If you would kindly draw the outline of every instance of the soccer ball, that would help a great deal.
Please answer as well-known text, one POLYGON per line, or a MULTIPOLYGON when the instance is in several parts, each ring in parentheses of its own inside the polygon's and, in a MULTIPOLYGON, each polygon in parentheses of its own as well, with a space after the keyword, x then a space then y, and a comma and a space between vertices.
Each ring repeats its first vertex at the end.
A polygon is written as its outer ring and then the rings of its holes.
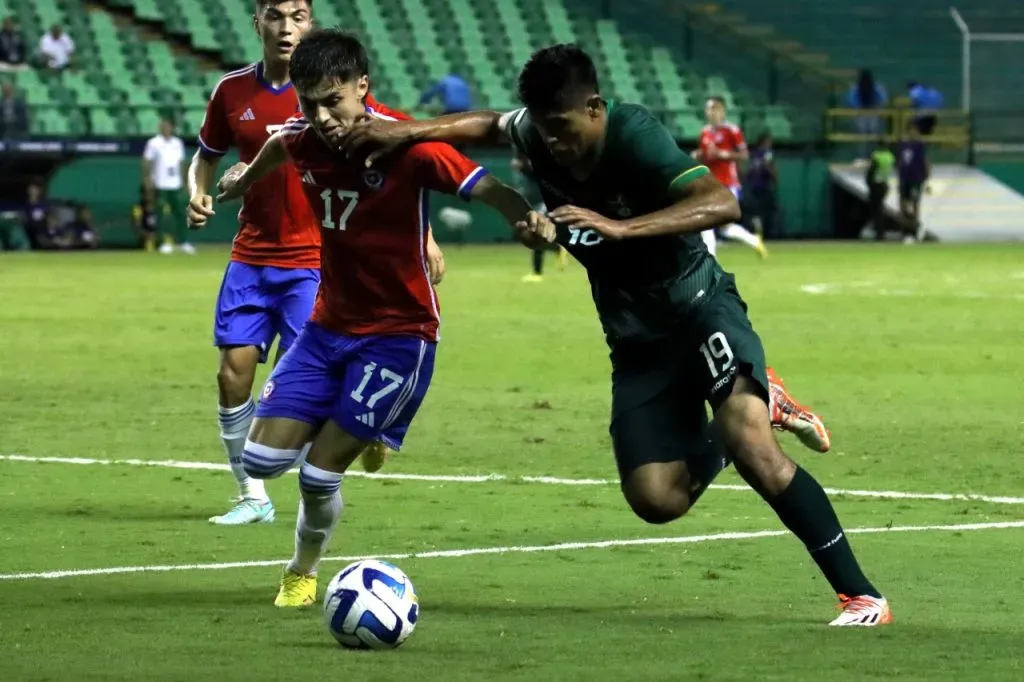
POLYGON ((323 602, 323 613, 326 626, 333 637, 344 647, 362 649, 394 649, 401 645, 414 631, 419 615, 418 600, 411 582, 403 571, 390 563, 376 560, 364 560, 351 564, 338 573, 328 585, 323 602))

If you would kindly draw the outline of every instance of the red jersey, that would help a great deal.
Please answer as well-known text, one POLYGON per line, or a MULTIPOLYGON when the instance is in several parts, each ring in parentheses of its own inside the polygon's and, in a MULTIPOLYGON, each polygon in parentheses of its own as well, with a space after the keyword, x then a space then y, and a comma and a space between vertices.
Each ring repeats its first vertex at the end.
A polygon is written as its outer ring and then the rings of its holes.
POLYGON ((730 189, 740 187, 740 182, 736 162, 732 160, 724 160, 712 158, 709 151, 712 145, 720 151, 737 152, 745 151, 747 147, 744 136, 740 128, 733 124, 726 122, 716 127, 709 125, 704 127, 699 140, 699 148, 702 154, 702 161, 719 181, 730 189))
MULTIPOLYGON (((231 260, 253 265, 286 268, 320 268, 320 235, 319 222, 305 197, 300 178, 289 163, 268 174, 246 192, 238 215, 240 228, 234 239, 231 260)), ((199 135, 199 143, 206 155, 224 156, 232 145, 238 148, 241 162, 251 163, 271 135, 279 131, 299 110, 298 98, 291 84, 275 89, 264 79, 262 61, 224 75, 213 90, 199 135)), ((368 95, 367 105, 380 112, 402 118, 406 117, 381 106, 368 95)))
POLYGON ((409 334, 431 341, 438 339, 439 305, 429 274, 426 256, 428 228, 428 189, 467 198, 474 185, 485 175, 487 171, 443 143, 420 143, 367 169, 359 162, 347 162, 330 149, 303 118, 287 126, 281 137, 296 168, 310 205, 314 207, 322 231, 321 282, 311 320, 335 332, 348 335, 409 334))

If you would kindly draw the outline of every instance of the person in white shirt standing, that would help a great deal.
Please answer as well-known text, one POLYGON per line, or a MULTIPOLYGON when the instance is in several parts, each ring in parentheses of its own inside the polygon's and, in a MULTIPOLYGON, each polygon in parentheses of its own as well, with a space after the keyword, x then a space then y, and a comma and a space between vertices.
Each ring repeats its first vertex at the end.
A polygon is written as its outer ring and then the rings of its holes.
POLYGON ((160 217, 160 231, 163 236, 163 242, 159 250, 163 254, 173 253, 175 243, 179 243, 180 251, 190 254, 196 253, 194 246, 186 240, 186 222, 184 210, 183 179, 187 164, 184 142, 174 134, 174 123, 166 118, 161 121, 159 134, 148 140, 143 154, 142 169, 143 183, 147 190, 155 193, 157 211, 160 217), (171 226, 168 230, 168 220, 171 226))
POLYGON ((63 29, 58 24, 54 24, 49 31, 40 38, 39 47, 39 57, 44 66, 55 71, 61 71, 70 66, 72 56, 75 51, 75 43, 68 34, 64 33, 63 29))

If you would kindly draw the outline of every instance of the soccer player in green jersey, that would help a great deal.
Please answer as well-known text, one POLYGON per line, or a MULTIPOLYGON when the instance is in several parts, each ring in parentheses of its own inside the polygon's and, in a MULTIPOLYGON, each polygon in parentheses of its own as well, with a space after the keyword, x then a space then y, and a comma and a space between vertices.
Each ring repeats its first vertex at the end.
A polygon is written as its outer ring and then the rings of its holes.
POLYGON ((472 112, 413 122, 368 122, 335 141, 350 154, 371 149, 366 163, 403 144, 431 139, 466 145, 508 141, 531 161, 552 220, 557 224, 557 239, 587 270, 594 300, 612 355, 612 417, 610 430, 624 496, 636 514, 649 523, 665 523, 683 516, 729 460, 805 546, 840 599, 844 610, 830 624, 840 626, 876 626, 892 621, 888 602, 863 574, 827 495, 816 480, 782 451, 772 432, 773 427, 794 431, 806 445, 825 452, 829 435, 816 415, 795 403, 766 365, 763 347, 750 322, 734 280, 707 251, 699 232, 738 220, 740 210, 733 194, 679 148, 667 130, 643 107, 602 98, 593 61, 576 45, 557 45, 535 53, 519 75, 519 95, 525 107, 509 113, 472 112), (709 423, 704 403, 709 403, 715 416, 709 423))

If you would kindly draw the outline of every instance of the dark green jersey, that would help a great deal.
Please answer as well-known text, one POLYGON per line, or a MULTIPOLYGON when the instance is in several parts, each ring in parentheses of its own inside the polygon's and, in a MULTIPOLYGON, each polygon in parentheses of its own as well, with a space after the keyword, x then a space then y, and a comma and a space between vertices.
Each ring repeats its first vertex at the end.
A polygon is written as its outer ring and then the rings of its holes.
MULTIPOLYGON (((587 269, 594 300, 610 345, 622 340, 651 340, 665 337, 683 326, 688 312, 703 303, 725 273, 710 255, 698 233, 609 242, 592 229, 558 227, 556 239, 587 269)), ((525 109, 507 115, 507 134, 517 149, 529 158, 548 210, 570 203, 618 220, 648 214, 665 208, 674 203, 671 190, 707 174, 709 170, 681 151, 665 127, 643 106, 609 102, 604 142, 599 163, 585 181, 575 180, 568 169, 556 163, 525 109)))

